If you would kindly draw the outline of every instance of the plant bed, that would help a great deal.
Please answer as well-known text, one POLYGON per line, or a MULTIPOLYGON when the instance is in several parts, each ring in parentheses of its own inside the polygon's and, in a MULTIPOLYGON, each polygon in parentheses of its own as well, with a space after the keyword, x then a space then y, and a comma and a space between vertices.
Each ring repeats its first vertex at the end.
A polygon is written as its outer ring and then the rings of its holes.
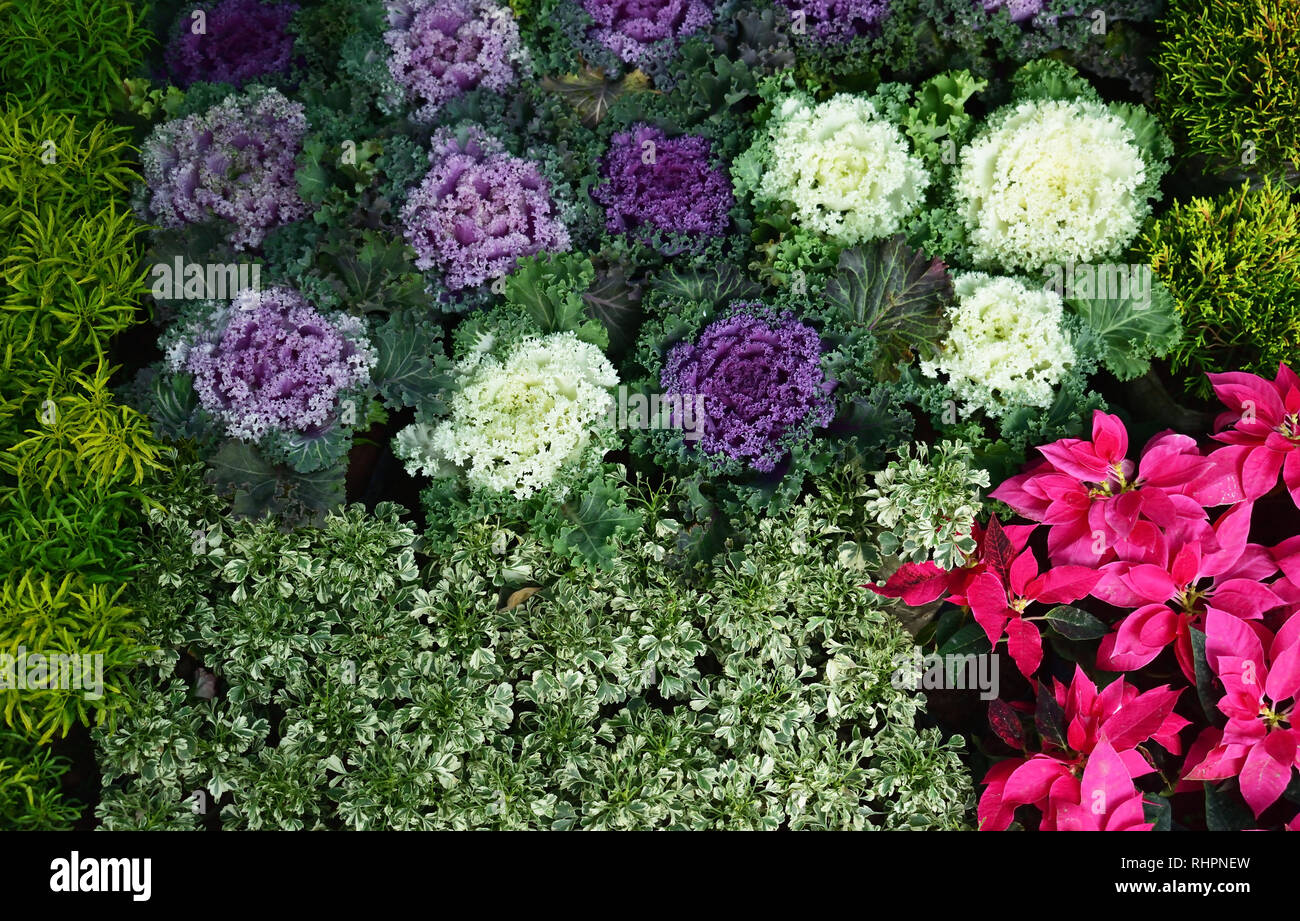
MULTIPOLYGON (((5 390, 0 396, 0 547, 11 564, 0 650, 35 649, 44 624, 66 624, 69 648, 106 657, 105 694, 4 688, 0 791, 40 790, 29 811, 0 800, 5 825, 115 829, 1296 829, 1300 655, 1300 224, 1294 128, 1278 112, 1294 94, 1300 40, 1290 3, 1131 3, 1113 14, 1057 0, 615 1, 597 0, 159 0, 102 22, 123 35, 96 68, 67 51, 76 22, 19 2, 0 15, 42 28, 49 92, 12 95, 0 126, 0 185, 25 192, 1 213, 5 390)), ((3 39, 0 76, 32 86, 36 65, 3 39)))

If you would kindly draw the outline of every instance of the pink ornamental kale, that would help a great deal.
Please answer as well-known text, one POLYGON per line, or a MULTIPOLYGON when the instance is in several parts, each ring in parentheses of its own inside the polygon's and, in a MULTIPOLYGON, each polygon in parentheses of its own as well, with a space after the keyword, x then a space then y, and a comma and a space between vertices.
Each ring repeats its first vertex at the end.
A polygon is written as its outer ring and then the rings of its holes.
POLYGON ((1256 624, 1251 624, 1223 612, 1212 611, 1207 619, 1206 661, 1224 685, 1224 694, 1217 707, 1229 719, 1222 730, 1208 729, 1206 737, 1189 756, 1185 776, 1190 780, 1208 781, 1238 776, 1242 796, 1257 817, 1283 794, 1300 762, 1300 727, 1296 726, 1295 708, 1300 695, 1300 615, 1292 615, 1275 636, 1256 624))
POLYGON ((417 254, 416 266, 423 270, 435 267, 444 273, 447 288, 458 290, 498 278, 512 271, 518 258, 542 252, 565 252, 571 242, 565 225, 558 219, 548 183, 535 163, 507 154, 500 142, 475 127, 460 133, 443 128, 432 137, 431 170, 413 192, 400 212, 406 238, 417 254))
POLYGON ((789 11, 793 29, 812 35, 820 41, 828 43, 843 43, 859 36, 870 34, 890 13, 890 0, 778 0, 789 11))
POLYGON ((1001 9, 1005 9, 1013 22, 1020 22, 1026 20, 1040 12, 1044 4, 1044 0, 982 0, 983 8, 989 12, 995 12, 1001 9))
POLYGON ((1212 437, 1228 446, 1217 450, 1214 454, 1224 459, 1239 476, 1246 498, 1253 500, 1271 491, 1277 484, 1279 473, 1294 502, 1300 507, 1300 377, 1285 364, 1280 364, 1274 381, 1246 372, 1208 374, 1213 388, 1228 410, 1216 419, 1216 429, 1231 428, 1212 437))
POLYGON ((264 3, 259 0, 222 0, 218 3, 187 7, 177 20, 176 33, 166 52, 167 66, 175 82, 183 88, 199 81, 228 83, 238 86, 259 76, 283 72, 290 66, 295 37, 286 29, 299 7, 290 3, 264 3), (203 31, 195 33, 199 22, 193 15, 196 11, 203 11, 203 31))
POLYGON ((393 52, 387 64, 394 79, 423 104, 415 114, 420 121, 430 121, 446 102, 479 87, 498 92, 507 89, 516 79, 514 63, 521 55, 518 28, 509 10, 490 0, 409 0, 389 8, 389 21, 393 28, 385 33, 384 40, 393 52))
POLYGON ((592 196, 606 208, 608 231, 627 232, 646 226, 662 231, 717 236, 725 233, 734 199, 729 174, 711 163, 711 144, 706 138, 690 135, 669 139, 661 129, 639 123, 627 131, 615 134, 603 164, 604 181, 592 190, 592 196))
POLYGON ((661 385, 667 395, 682 395, 683 402, 703 396, 704 415, 699 446, 706 454, 744 462, 758 472, 772 472, 794 443, 829 423, 835 411, 830 393, 834 387, 821 368, 822 345, 816 331, 787 312, 776 312, 760 304, 736 303, 727 314, 708 325, 695 342, 679 342, 671 348, 661 374, 661 385))
POLYGON ((201 405, 222 422, 229 435, 253 442, 274 431, 314 434, 331 421, 340 392, 366 385, 375 357, 365 337, 363 320, 348 315, 327 320, 291 288, 273 288, 263 291, 241 291, 228 308, 217 315, 214 324, 175 349, 170 358, 173 369, 191 372, 201 405))
POLYGON ((310 210, 299 196, 295 179, 295 164, 307 126, 303 105, 285 98, 278 90, 257 88, 244 95, 232 95, 203 113, 161 124, 146 140, 141 153, 146 184, 150 192, 145 217, 169 229, 218 220, 230 223, 229 241, 236 250, 259 246, 271 228, 306 217, 310 210))
POLYGON ((582 0, 583 7, 596 23, 591 30, 591 37, 609 49, 625 63, 645 66, 666 49, 674 49, 679 42, 694 33, 709 26, 713 19, 712 5, 704 0, 582 0))

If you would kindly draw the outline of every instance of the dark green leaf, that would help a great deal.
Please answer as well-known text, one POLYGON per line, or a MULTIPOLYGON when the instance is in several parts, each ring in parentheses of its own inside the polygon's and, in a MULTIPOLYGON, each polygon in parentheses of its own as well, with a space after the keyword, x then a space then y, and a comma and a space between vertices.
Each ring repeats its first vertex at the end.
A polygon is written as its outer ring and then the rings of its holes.
POLYGON ((1238 831, 1256 826, 1254 816, 1239 795, 1235 782, 1230 782, 1219 784, 1211 782, 1204 782, 1205 794, 1206 826, 1209 831, 1238 831))
POLYGON ((1225 724, 1226 718, 1216 705, 1221 695, 1214 684, 1216 680, 1206 658, 1206 637, 1204 632, 1193 627, 1190 631, 1190 638, 1193 654, 1197 696, 1205 716, 1212 725, 1221 727, 1225 724))
POLYGON ((1171 831, 1172 810, 1170 802, 1165 797, 1153 794, 1145 794, 1143 801, 1144 820, 1153 824, 1153 831, 1171 831))
POLYGON ((1041 739, 1063 750, 1068 749, 1065 714, 1045 682, 1039 686, 1035 716, 1035 724, 1041 739))
POLYGON ((895 366, 899 361, 909 361, 917 354, 928 357, 934 354, 948 327, 944 308, 953 295, 952 282, 942 261, 929 258, 908 246, 904 238, 900 235, 877 243, 844 251, 840 255, 837 275, 827 284, 826 297, 843 325, 851 331, 860 330, 872 333, 878 343, 872 369, 879 379, 891 379, 897 376, 895 366))
POLYGON ((1060 277, 1048 280, 1052 287, 1061 286, 1064 294, 1069 295, 1071 283, 1078 289, 1081 277, 1090 280, 1091 297, 1066 297, 1066 304, 1082 318, 1101 343, 1100 358, 1105 367, 1122 381, 1132 380, 1148 373, 1151 358, 1164 356, 1179 341, 1182 330, 1174 302, 1168 291, 1146 266, 1119 266, 1110 268, 1082 265, 1074 268, 1074 281, 1064 278, 1065 268, 1059 270, 1060 277), (1139 284, 1131 285, 1129 279, 1139 280, 1139 284))
POLYGON ((1070 640, 1087 640, 1102 637, 1108 632, 1107 626, 1090 613, 1069 605, 1058 605, 1043 615, 1048 624, 1060 635, 1070 640))
POLYGON ((992 651, 985 631, 980 625, 971 623, 957 630, 938 650, 939 655, 951 655, 986 654, 992 651))

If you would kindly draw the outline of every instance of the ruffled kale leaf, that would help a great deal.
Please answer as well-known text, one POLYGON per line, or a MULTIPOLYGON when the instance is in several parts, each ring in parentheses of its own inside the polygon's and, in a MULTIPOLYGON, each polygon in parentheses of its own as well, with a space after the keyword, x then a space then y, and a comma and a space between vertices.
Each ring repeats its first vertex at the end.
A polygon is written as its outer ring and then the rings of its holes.
POLYGON ((1123 277, 1144 280, 1095 292, 1096 296, 1066 297, 1066 303, 1097 337, 1097 356, 1103 366, 1122 381, 1132 380, 1148 373, 1151 358, 1165 356, 1181 339, 1181 325, 1172 296, 1145 266, 1082 267, 1100 274, 1110 268, 1126 270, 1123 277))
POLYGON ((391 406, 413 406, 421 418, 440 415, 446 411, 444 396, 453 386, 450 364, 445 355, 441 343, 441 331, 426 323, 400 313, 392 316, 375 330, 373 340, 378 353, 378 361, 370 376, 383 400, 391 406))
POLYGON ((583 296, 595 279, 595 270, 590 258, 577 254, 542 255, 521 258, 515 271, 504 280, 504 294, 508 303, 523 309, 546 334, 574 331, 579 339, 606 349, 609 344, 609 333, 603 324, 587 315, 583 296))
POLYGON ((627 507, 623 493, 617 488, 604 482, 595 482, 576 504, 572 502, 565 503, 560 510, 565 523, 556 540, 556 549, 561 552, 575 552, 592 562, 611 566, 618 550, 612 539, 619 533, 631 533, 641 526, 641 515, 627 507))
POLYGON ((302 523, 318 525, 323 522, 326 512, 344 502, 344 463, 307 474, 297 473, 289 468, 273 464, 253 446, 231 438, 210 459, 207 479, 219 492, 230 499, 234 516, 258 519, 271 516, 287 527, 302 523))

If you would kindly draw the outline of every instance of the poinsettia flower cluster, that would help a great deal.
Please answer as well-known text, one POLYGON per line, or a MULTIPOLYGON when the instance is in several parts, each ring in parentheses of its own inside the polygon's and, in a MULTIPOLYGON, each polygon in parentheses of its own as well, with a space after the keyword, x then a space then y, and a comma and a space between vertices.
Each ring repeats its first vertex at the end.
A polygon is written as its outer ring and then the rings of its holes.
MULTIPOLYGON (((1269 548, 1249 540, 1255 502, 1276 488, 1280 474, 1293 500, 1300 484, 1300 461, 1295 461, 1296 420, 1300 410, 1300 379, 1283 365, 1273 381, 1243 373, 1210 376, 1227 409, 1216 426, 1221 447, 1202 452, 1193 438, 1164 431, 1148 441, 1136 461, 1129 458, 1129 434, 1117 416, 1096 412, 1090 439, 1063 439, 1038 449, 1043 459, 990 494, 1036 524, 1003 526, 993 517, 987 529, 975 528, 976 549, 963 567, 948 572, 930 563, 906 563, 876 592, 915 605, 942 599, 968 608, 995 648, 1005 636, 1009 654, 1021 672, 1033 680, 1043 660, 1040 630, 1049 606, 1090 598, 1122 611, 1101 638, 1095 664, 1103 672, 1138 672, 1170 648, 1189 685, 1198 685, 1196 636, 1205 635, 1205 662, 1225 688, 1217 705, 1228 724, 1204 729, 1184 761, 1183 777, 1194 782, 1237 777, 1242 796, 1257 816, 1278 800, 1300 765, 1300 734, 1292 723, 1300 679, 1300 537, 1269 548), (1038 560, 1028 542, 1038 527, 1045 532, 1046 560, 1038 560)), ((1005 827, 1017 805, 1033 804, 1044 812, 1043 827, 1143 827, 1133 805, 1104 819, 1063 807, 1080 788, 1088 792, 1087 766, 1072 764, 1069 783, 1053 795, 1060 758, 1030 768, 1037 756, 1022 763, 1002 762, 989 773, 981 820, 987 811, 991 827, 1005 827)), ((1130 770, 1127 780, 1109 788, 1097 777, 1091 792, 1131 798, 1130 782, 1140 775, 1130 770)), ((1157 738, 1171 754, 1179 754, 1177 739, 1157 738)), ((1111 734, 1108 740, 1121 761, 1125 751, 1111 734)))
POLYGON ((1219 433, 1212 437, 1228 446, 1217 450, 1215 454, 1232 467, 1248 500, 1256 499, 1271 491, 1277 484, 1279 473, 1294 502, 1300 508, 1300 377, 1287 365, 1280 365, 1273 382, 1251 373, 1235 372, 1208 375, 1216 394, 1228 409, 1217 418, 1215 426, 1219 433))
POLYGON ((405 0, 389 7, 389 24, 394 26, 383 35, 392 53, 388 65, 394 80, 422 103, 414 115, 421 121, 431 120, 446 102, 479 87, 500 93, 516 81, 516 64, 522 57, 518 26, 509 10, 490 0, 405 0))
POLYGON ((259 246, 271 228, 307 217, 310 209, 300 196, 295 177, 296 158, 301 151, 307 124, 303 104, 289 100, 275 89, 256 88, 245 94, 230 96, 205 112, 163 123, 145 141, 142 150, 143 171, 150 194, 145 206, 145 218, 168 229, 221 220, 230 224, 229 243, 238 250, 259 246))
MULTIPOLYGON (((1181 692, 1165 685, 1143 692, 1120 678, 1099 691, 1078 666, 1068 688, 1060 682, 1041 687, 1038 710, 1045 715, 1038 721, 1044 750, 997 762, 988 772, 978 808, 980 830, 1006 830, 1019 806, 1034 805, 1043 814, 1040 830, 1150 830, 1152 824, 1145 819, 1142 796, 1133 781, 1156 771, 1139 746, 1153 740, 1175 755, 1181 752, 1179 733, 1190 723, 1173 711, 1181 692)), ((1023 750, 1018 724, 1008 731, 1005 723, 995 726, 1004 740, 1023 750)), ((1016 719, 1007 706, 1005 720, 1016 719)))
POLYGON ((260 0, 222 0, 222 2, 188 7, 178 16, 174 36, 166 51, 167 68, 176 84, 183 88, 199 81, 226 83, 239 86, 257 77, 283 72, 290 66, 295 39, 288 27, 299 6, 291 3, 265 3, 260 0))
POLYGON ((1300 764, 1300 727, 1296 726, 1295 706, 1300 695, 1300 613, 1292 615, 1274 635, 1259 624, 1219 611, 1210 611, 1206 633, 1206 661, 1226 689, 1217 706, 1228 719, 1224 728, 1207 727, 1188 756, 1185 777, 1189 780, 1211 781, 1238 776, 1242 795, 1257 817, 1280 798, 1300 764))
POLYGON ((592 189, 592 197, 606 208, 606 227, 612 233, 626 233, 646 226, 660 231, 715 236, 724 234, 729 224, 729 213, 734 201, 729 173, 712 163, 710 141, 704 137, 691 135, 670 138, 659 128, 642 123, 614 135, 602 166, 603 181, 592 189))
POLYGON ((436 268, 444 272, 444 281, 449 290, 458 290, 500 277, 512 271, 518 258, 544 252, 564 252, 570 248, 569 232, 558 216, 550 185, 536 163, 509 154, 499 140, 472 126, 461 130, 441 129, 431 137, 430 170, 408 199, 401 213, 405 237, 417 254, 416 266, 422 269, 436 268))

